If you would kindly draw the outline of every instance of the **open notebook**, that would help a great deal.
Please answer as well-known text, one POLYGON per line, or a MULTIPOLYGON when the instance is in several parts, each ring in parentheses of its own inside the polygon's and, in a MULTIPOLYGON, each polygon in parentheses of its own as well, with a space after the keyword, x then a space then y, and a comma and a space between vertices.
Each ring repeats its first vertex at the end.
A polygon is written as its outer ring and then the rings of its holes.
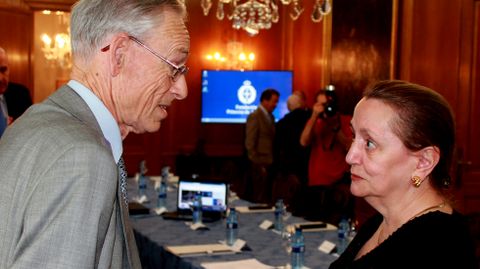
POLYGON ((224 182, 197 182, 185 180, 180 180, 179 182, 177 194, 177 210, 172 212, 167 212, 162 215, 164 219, 185 220, 192 220, 192 210, 191 208, 195 194, 200 193, 202 200, 203 222, 212 222, 221 219, 225 214, 228 204, 227 198, 228 192, 228 184, 224 182))

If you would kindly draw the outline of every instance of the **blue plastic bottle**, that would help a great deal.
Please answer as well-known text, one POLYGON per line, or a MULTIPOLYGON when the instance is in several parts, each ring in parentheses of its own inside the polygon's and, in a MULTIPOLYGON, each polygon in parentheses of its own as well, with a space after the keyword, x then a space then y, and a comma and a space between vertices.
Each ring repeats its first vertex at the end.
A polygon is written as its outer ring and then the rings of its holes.
POLYGON ((338 243, 337 250, 338 254, 344 253, 343 252, 348 244, 348 238, 350 230, 350 226, 349 222, 346 218, 342 218, 338 226, 338 243))
POLYGON ((294 269, 299 269, 303 268, 304 264, 304 260, 305 246, 304 237, 302 232, 302 228, 296 227, 295 232, 291 240, 291 268, 294 269))
POLYGON ((143 197, 141 196, 145 195, 147 186, 146 177, 142 174, 140 174, 138 181, 138 193, 139 197, 143 197))
POLYGON ((202 201, 201 199, 202 197, 200 193, 196 193, 194 197, 193 203, 192 208, 193 206, 193 214, 192 218, 193 224, 202 223, 202 201))
POLYGON ((283 229, 283 222, 284 208, 283 199, 278 199, 275 206, 275 210, 274 212, 275 216, 274 225, 274 229, 281 232, 283 229))
POLYGON ((230 211, 227 217, 226 222, 226 241, 227 245, 232 246, 235 242, 237 238, 238 232, 238 219, 235 208, 230 208, 230 211))
POLYGON ((162 208, 162 207, 166 208, 167 189, 167 185, 164 179, 161 180, 160 186, 158 190, 157 208, 162 208))

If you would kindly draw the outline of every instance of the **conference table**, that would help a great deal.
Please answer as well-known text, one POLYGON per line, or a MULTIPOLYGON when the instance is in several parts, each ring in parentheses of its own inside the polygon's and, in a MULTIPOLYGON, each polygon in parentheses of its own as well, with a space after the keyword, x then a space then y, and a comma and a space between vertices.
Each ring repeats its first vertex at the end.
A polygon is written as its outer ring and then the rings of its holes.
MULTIPOLYGON (((203 263, 235 261, 251 259, 255 259, 270 268, 284 268, 290 262, 290 257, 287 251, 286 240, 282 238, 281 234, 271 229, 266 230, 260 227, 266 220, 274 222, 274 212, 238 213, 238 238, 247 242, 245 246, 240 253, 216 255, 212 254, 185 256, 178 256, 167 250, 167 246, 176 246, 202 244, 215 244, 225 239, 226 232, 225 230, 226 224, 224 219, 205 224, 209 230, 192 230, 185 221, 173 220, 165 220, 150 209, 150 214, 130 215, 131 222, 135 235, 143 268, 147 269, 160 268, 179 268, 184 269, 203 268, 203 263)), ((334 229, 325 231, 304 232, 305 242, 305 267, 312 268, 325 269, 338 257, 333 254, 328 254, 319 250, 319 246, 326 240, 337 244, 337 233, 334 229)), ((155 208, 157 201, 156 194, 153 187, 153 183, 149 181, 146 193, 149 201, 142 204, 151 209, 155 208)), ((174 184, 170 184, 167 193, 167 210, 176 210, 176 192, 174 184)), ((130 178, 128 182, 128 189, 129 197, 133 197, 138 194, 136 181, 130 178)), ((285 225, 306 222, 303 218, 291 216, 285 219, 285 225)), ((235 199, 228 204, 234 207, 253 205, 245 200, 235 199)))

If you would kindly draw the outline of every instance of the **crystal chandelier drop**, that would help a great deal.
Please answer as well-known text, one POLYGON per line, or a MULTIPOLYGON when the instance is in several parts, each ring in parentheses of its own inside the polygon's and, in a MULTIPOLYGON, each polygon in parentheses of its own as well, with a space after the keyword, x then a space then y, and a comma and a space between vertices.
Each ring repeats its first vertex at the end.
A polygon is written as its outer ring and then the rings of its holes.
MULTIPOLYGON (((230 20, 232 20, 232 27, 235 29, 243 29, 252 36, 258 34, 259 31, 263 29, 269 29, 273 23, 277 23, 279 19, 279 5, 283 5, 290 8, 289 14, 292 20, 297 20, 299 16, 303 13, 304 9, 302 4, 302 0, 217 0, 217 5, 216 16, 218 20, 223 20, 225 16, 230 20)), ((331 0, 315 0, 311 17, 312 21, 317 23, 321 21, 324 16, 328 15, 331 11, 331 0)), ((214 0, 201 0, 201 5, 204 15, 207 16, 212 6, 214 0)))

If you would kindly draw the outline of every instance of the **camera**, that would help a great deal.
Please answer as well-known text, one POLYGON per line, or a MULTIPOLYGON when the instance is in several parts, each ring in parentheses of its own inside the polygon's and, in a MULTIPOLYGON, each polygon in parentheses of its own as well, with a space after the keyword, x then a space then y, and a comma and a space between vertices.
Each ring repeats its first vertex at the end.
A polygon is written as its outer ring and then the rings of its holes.
POLYGON ((338 111, 337 101, 337 97, 335 91, 335 87, 332 85, 327 85, 325 89, 325 93, 327 101, 325 105, 324 106, 324 112, 320 114, 321 119, 322 118, 327 118, 332 117, 336 115, 338 111))

